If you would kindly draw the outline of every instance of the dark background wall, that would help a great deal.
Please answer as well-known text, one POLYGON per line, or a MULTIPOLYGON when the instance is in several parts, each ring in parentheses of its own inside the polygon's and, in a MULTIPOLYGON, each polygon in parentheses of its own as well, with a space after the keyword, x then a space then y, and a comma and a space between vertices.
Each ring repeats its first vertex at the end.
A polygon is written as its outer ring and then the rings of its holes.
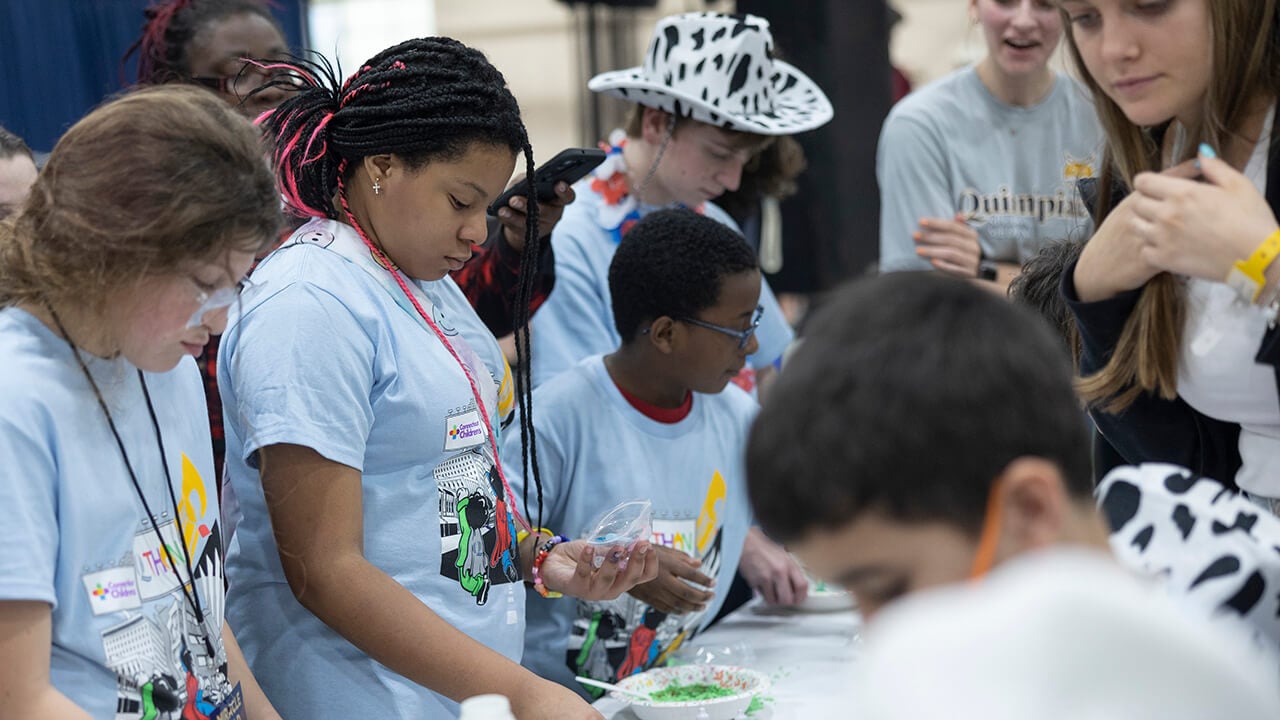
POLYGON ((830 98, 835 110, 834 120, 818 130, 795 136, 805 150, 809 168, 799 179, 799 193, 782 203, 784 238, 783 270, 769 278, 772 288, 779 292, 809 292, 827 290, 848 277, 862 273, 878 256, 879 197, 874 168, 879 129, 891 105, 887 10, 884 2, 867 0, 738 0, 737 9, 769 18, 776 45, 782 57, 812 77, 830 98))
MULTIPOLYGON (((3 0, 0 4, 0 120, 1 125, 23 137, 37 151, 49 151, 63 131, 104 98, 124 87, 125 78, 132 81, 137 67, 134 61, 122 70, 121 57, 139 35, 148 0, 3 0)), ((284 29, 291 47, 303 47, 306 0, 275 0, 272 9, 284 29)))

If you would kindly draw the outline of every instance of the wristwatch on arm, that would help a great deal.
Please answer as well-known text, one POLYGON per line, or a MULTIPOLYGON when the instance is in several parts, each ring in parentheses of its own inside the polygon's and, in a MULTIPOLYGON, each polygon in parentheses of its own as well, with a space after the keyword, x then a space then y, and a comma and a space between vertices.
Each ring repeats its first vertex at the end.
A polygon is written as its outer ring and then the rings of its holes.
POLYGON ((998 278, 998 267, 997 263, 986 258, 984 253, 980 251, 980 259, 976 277, 984 281, 995 282, 998 278))

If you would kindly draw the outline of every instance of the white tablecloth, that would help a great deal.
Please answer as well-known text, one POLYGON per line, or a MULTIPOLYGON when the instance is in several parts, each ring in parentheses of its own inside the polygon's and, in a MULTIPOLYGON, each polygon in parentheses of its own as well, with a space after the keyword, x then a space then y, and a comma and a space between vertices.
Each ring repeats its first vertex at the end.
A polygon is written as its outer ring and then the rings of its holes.
MULTIPOLYGON (((814 612, 766 607, 757 599, 734 612, 691 642, 690 649, 745 645, 753 656, 743 665, 762 672, 771 678, 772 686, 763 696, 768 699, 765 709, 752 716, 751 720, 793 720, 842 717, 846 708, 852 662, 859 649, 860 619, 855 611, 814 612)), ((605 696, 593 705, 609 720, 634 720, 635 716, 627 709, 627 703, 605 696)))

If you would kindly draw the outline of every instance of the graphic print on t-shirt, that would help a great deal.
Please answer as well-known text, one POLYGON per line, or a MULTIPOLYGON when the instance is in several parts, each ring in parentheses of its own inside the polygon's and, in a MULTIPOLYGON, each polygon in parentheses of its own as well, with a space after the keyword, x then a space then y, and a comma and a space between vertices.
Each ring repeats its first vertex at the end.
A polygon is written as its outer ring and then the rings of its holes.
POLYGON ((1016 218, 1030 218, 1041 224, 1054 220, 1075 220, 1088 218, 1088 211, 1075 187, 1075 182, 1080 179, 1093 177, 1096 162, 1092 154, 1084 158, 1077 158, 1065 152, 1061 183, 1053 194, 1037 194, 1015 190, 1004 184, 994 192, 984 194, 981 190, 967 186, 959 195, 959 211, 972 225, 979 226, 1000 217, 1016 218))
MULTIPOLYGON (((604 602, 579 602, 570 633, 566 658, 567 666, 576 674, 612 683, 662 663, 696 633, 704 618, 705 612, 669 614, 656 610, 627 593, 615 600, 604 602)), ((716 579, 720 571, 724 530, 721 515, 727 496, 727 486, 719 471, 713 474, 698 514, 655 510, 651 543, 682 551, 702 561, 701 573, 716 579)), ((596 698, 603 692, 587 688, 596 698)))
POLYGON ((485 605, 491 586, 522 581, 514 518, 495 466, 485 455, 481 446, 450 457, 435 468, 434 475, 438 490, 442 555, 440 571, 443 576, 457 580, 461 588, 474 597, 477 605, 485 605))
MULTIPOLYGON (((233 692, 227 676, 227 661, 220 634, 224 612, 223 566, 217 504, 194 464, 182 453, 182 485, 177 497, 182 536, 169 512, 158 518, 160 539, 145 519, 135 535, 132 553, 119 567, 92 574, 101 578, 105 571, 114 577, 109 586, 85 582, 91 603, 124 604, 132 608, 116 613, 121 620, 101 633, 106 663, 117 675, 117 719, 196 720, 209 717, 233 692), (197 593, 206 622, 200 623, 181 589, 197 593), (191 579, 187 579, 186 556, 192 560, 191 579)), ((166 496, 153 510, 172 506, 166 496)))

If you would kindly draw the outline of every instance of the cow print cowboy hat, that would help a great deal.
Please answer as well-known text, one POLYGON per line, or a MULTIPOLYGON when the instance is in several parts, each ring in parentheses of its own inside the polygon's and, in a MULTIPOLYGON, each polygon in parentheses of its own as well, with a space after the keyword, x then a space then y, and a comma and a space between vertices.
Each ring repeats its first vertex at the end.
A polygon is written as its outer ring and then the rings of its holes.
POLYGON ((656 25, 643 66, 603 73, 591 79, 587 86, 592 90, 727 129, 763 135, 787 135, 817 128, 833 118, 833 108, 822 90, 808 77, 793 66, 773 58, 773 43, 768 20, 756 16, 698 12, 663 17, 656 25))

